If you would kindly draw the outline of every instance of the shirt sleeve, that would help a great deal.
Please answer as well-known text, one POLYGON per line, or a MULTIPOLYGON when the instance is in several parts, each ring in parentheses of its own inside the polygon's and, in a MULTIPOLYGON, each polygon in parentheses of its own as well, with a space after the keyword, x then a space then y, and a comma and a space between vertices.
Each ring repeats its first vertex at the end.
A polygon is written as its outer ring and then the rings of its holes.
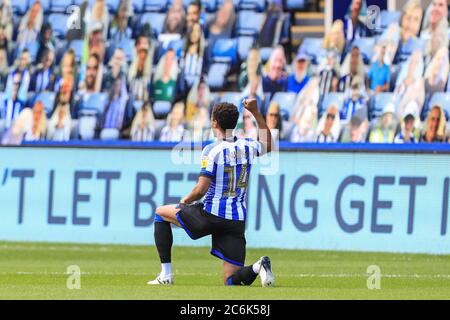
POLYGON ((201 167, 200 174, 201 176, 205 176, 213 179, 216 175, 217 165, 215 157, 210 150, 210 149, 205 148, 202 153, 201 160, 201 167))
POLYGON ((253 154, 257 157, 264 155, 267 151, 262 143, 259 141, 251 139, 248 140, 249 147, 253 149, 253 154))

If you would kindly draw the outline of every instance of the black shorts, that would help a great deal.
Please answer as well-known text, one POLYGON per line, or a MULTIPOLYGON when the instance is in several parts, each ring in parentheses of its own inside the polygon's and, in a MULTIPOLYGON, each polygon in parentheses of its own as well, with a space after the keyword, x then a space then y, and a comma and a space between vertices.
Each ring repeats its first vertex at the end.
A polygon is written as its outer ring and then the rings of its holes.
POLYGON ((190 237, 194 240, 201 238, 208 235, 212 235, 212 245, 211 254, 225 261, 238 266, 244 266, 246 251, 245 228, 245 221, 230 220, 218 217, 205 211, 201 202, 194 204, 179 204, 180 210, 177 214, 177 219, 182 227, 190 237))

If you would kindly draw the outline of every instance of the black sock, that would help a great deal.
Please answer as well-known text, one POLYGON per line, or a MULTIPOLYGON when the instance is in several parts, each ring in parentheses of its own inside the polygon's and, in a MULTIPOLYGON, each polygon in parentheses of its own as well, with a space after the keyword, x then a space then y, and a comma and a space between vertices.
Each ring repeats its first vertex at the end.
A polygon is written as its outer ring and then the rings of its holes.
POLYGON ((172 230, 169 222, 164 221, 162 222, 155 222, 154 231, 155 244, 157 248, 161 263, 171 263, 171 248, 173 243, 173 239, 172 230))
POLYGON ((254 282, 257 277, 257 273, 254 272, 253 269, 252 265, 244 267, 243 267, 237 271, 231 276, 228 279, 227 284, 230 285, 250 285, 254 282))

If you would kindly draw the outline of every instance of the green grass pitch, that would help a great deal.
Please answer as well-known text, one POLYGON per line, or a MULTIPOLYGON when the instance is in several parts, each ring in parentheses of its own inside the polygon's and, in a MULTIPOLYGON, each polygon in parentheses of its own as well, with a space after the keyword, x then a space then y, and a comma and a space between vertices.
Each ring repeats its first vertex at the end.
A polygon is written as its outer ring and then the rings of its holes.
POLYGON ((271 257, 276 280, 276 288, 261 288, 259 277, 251 287, 227 287, 222 284, 221 261, 209 254, 209 248, 175 247, 173 251, 174 277, 175 285, 154 287, 146 285, 147 281, 154 278, 160 269, 155 247, 141 246, 94 245, 0 242, 0 299, 441 299, 450 299, 450 255, 430 255, 313 251, 265 249, 248 249, 247 263, 251 263, 265 253, 271 257), (368 290, 366 269, 370 265, 377 265, 382 269, 381 288, 377 290, 368 290), (81 288, 77 290, 69 290, 66 284, 68 276, 65 271, 69 265, 78 265, 81 270, 81 288))

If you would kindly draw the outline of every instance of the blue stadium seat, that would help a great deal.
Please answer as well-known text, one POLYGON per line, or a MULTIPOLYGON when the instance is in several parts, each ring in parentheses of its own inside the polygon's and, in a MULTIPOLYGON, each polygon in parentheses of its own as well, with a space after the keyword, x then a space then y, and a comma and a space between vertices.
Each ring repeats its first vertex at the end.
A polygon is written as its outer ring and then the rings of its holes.
MULTIPOLYGON (((239 8, 240 2, 242 0, 233 0, 233 2, 235 9, 238 8, 239 8)), ((217 5, 217 9, 219 9, 223 4, 224 0, 218 0, 216 1, 217 5)))
POLYGON ((64 39, 67 29, 67 21, 69 16, 65 14, 61 13, 53 13, 48 15, 47 20, 47 21, 51 23, 53 31, 53 34, 60 39, 64 39))
POLYGON ((241 10, 243 11, 239 11, 238 16, 236 27, 236 32, 240 35, 249 35, 256 36, 260 31, 265 18, 263 13, 258 13, 251 11, 245 10, 241 10))
MULTIPOLYGON (((72 2, 74 5, 78 5, 78 6, 82 4, 83 1, 84 3, 84 0, 72 0, 72 2)), ((89 7, 90 6, 92 5, 94 0, 88 0, 89 7)))
POLYGON ((318 111, 319 117, 332 105, 336 105, 339 110, 342 108, 345 98, 345 94, 340 92, 331 92, 326 95, 321 104, 318 111))
POLYGON ((219 102, 226 102, 234 104, 235 106, 239 106, 241 103, 242 98, 242 94, 239 92, 224 92, 222 96, 220 97, 219 102))
POLYGON ((144 5, 143 10, 146 12, 165 12, 167 9, 168 1, 166 0, 144 0, 144 5))
POLYGON ((157 61, 166 53, 169 48, 173 49, 174 50, 179 60, 182 57, 184 45, 185 43, 184 39, 180 39, 176 40, 171 40, 165 48, 162 43, 158 44, 156 60, 157 61))
POLYGON ((323 38, 308 38, 308 37, 303 39, 301 46, 299 47, 298 52, 299 53, 305 54, 309 56, 312 63, 314 64, 318 64, 319 62, 319 58, 322 53, 325 50, 322 48, 323 38))
POLYGON ((229 70, 230 66, 228 63, 222 63, 218 62, 220 63, 213 63, 210 67, 208 73, 208 81, 207 81, 211 89, 222 89, 224 86, 226 82, 226 78, 225 78, 229 70))
POLYGON ((136 100, 134 101, 133 102, 133 108, 135 113, 136 113, 141 109, 143 105, 143 101, 141 100, 136 100))
POLYGON ((280 112, 284 120, 288 120, 290 116, 292 113, 295 103, 297 95, 296 93, 290 92, 276 92, 273 97, 271 101, 272 102, 276 102, 279 104, 280 108, 280 112))
POLYGON ((14 0, 16 1, 11 1, 10 4, 12 8, 13 13, 21 16, 25 14, 28 9, 29 5, 29 4, 28 0, 14 0))
POLYGON ((71 3, 66 0, 49 0, 49 7, 48 11, 54 13, 66 13, 67 8, 73 4, 71 3))
POLYGON ((284 8, 289 11, 292 11, 301 10, 305 9, 307 2, 306 4, 306 0, 286 0, 284 8))
POLYGON ((84 45, 84 40, 80 40, 76 39, 78 40, 72 40, 69 45, 69 48, 73 49, 75 53, 76 62, 78 63, 80 62, 83 51, 84 45))
POLYGON ((166 15, 165 13, 147 12, 142 15, 140 19, 140 27, 142 27, 145 23, 149 23, 156 38, 160 33, 161 33, 164 26, 164 23, 166 15))
POLYGON ((401 12, 399 11, 392 11, 382 10, 380 14, 380 26, 382 30, 387 29, 389 25, 395 22, 399 23, 400 22, 401 12))
POLYGON ((254 37, 250 36, 242 36, 238 37, 238 53, 241 60, 243 60, 247 59, 248 52, 249 52, 253 45, 255 41, 254 37))
POLYGON ((119 7, 121 0, 106 0, 106 3, 108 10, 111 14, 115 14, 117 10, 119 7))
POLYGON ((242 10, 250 10, 262 12, 265 10, 266 6, 266 1, 264 0, 241 0, 239 4, 239 9, 242 10))
POLYGON ((49 92, 45 91, 38 94, 33 98, 33 106, 36 102, 40 101, 43 103, 46 114, 49 115, 53 110, 54 103, 56 95, 56 93, 54 92, 49 92))
POLYGON ((120 133, 118 129, 112 128, 105 128, 101 130, 100 135, 100 139, 103 140, 118 140, 120 135, 120 133))
POLYGON ((427 115, 429 111, 434 105, 438 105, 443 108, 444 111, 446 115, 446 120, 450 122, 450 93, 446 92, 435 92, 431 97, 427 105, 426 109, 426 113, 427 115))
POLYGON ((425 48, 426 44, 425 40, 424 40, 420 38, 413 38, 409 41, 407 41, 407 43, 402 48, 402 53, 405 54, 409 55, 413 52, 417 50, 421 50, 423 52, 425 48))
POLYGON ((91 140, 94 138, 95 134, 95 130, 97 123, 97 111, 95 110, 80 110, 80 115, 78 123, 78 133, 81 139, 84 140, 91 140))
POLYGON ((133 58, 135 53, 134 48, 134 40, 129 38, 124 38, 126 39, 122 39, 117 45, 114 45, 114 48, 112 52, 111 53, 112 55, 116 48, 122 48, 124 52, 128 62, 131 62, 133 58))
POLYGON ((171 102, 167 101, 155 101, 153 104, 153 112, 155 117, 158 118, 166 118, 169 113, 171 110, 172 105, 171 102))
POLYGON ((80 110, 92 110, 98 113, 99 114, 103 113, 108 97, 108 93, 92 93, 87 96, 87 98, 85 97, 84 96, 80 106, 80 110))
POLYGON ((365 64, 369 64, 373 54, 375 43, 375 38, 363 37, 364 38, 359 38, 353 41, 352 47, 353 46, 357 46, 360 50, 363 60, 365 64))
POLYGON ((132 8, 133 6, 134 13, 142 13, 144 9, 144 1, 142 0, 131 0, 132 8))
POLYGON ((377 118, 381 116, 384 108, 389 102, 393 102, 395 106, 399 105, 396 97, 393 93, 387 92, 379 92, 375 97, 369 111, 369 118, 372 119, 377 118))
POLYGON ((269 60, 270 57, 273 51, 273 48, 271 47, 264 47, 260 48, 260 53, 261 61, 264 63, 269 60))
POLYGON ((218 62, 235 64, 237 61, 237 39, 218 39, 215 43, 213 48, 212 55, 212 59, 214 62, 218 62))
MULTIPOLYGON (((40 1, 42 5, 42 7, 44 11, 44 13, 48 13, 50 12, 51 4, 51 0, 40 0, 40 1)), ((33 0, 29 0, 29 6, 31 6, 34 2, 33 0)))
POLYGON ((26 44, 25 49, 27 49, 28 50, 30 55, 31 61, 35 61, 39 48, 39 43, 37 42, 30 42, 26 44))

